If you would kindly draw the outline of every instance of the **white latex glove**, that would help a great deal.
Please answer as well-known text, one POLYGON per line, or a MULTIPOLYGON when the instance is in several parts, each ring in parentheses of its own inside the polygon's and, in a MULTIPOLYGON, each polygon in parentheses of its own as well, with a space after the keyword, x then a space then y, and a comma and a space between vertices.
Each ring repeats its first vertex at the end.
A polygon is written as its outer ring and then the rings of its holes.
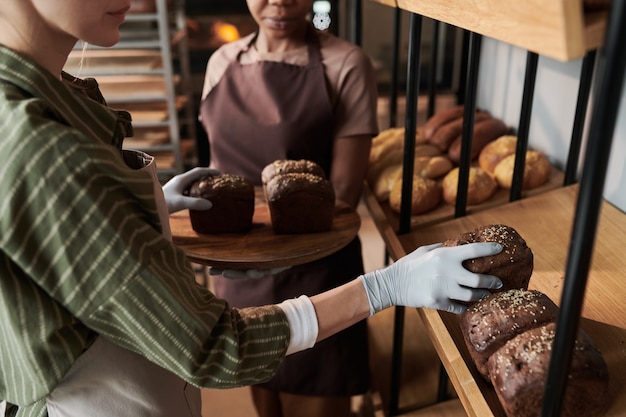
POLYGON ((439 244, 420 247, 386 268, 370 272, 361 276, 370 304, 370 315, 391 306, 422 307, 437 309, 459 314, 466 310, 466 306, 455 301, 467 302, 479 300, 490 293, 487 289, 502 288, 502 282, 495 276, 472 273, 462 266, 463 260, 498 254, 502 249, 502 245, 493 243, 476 243, 444 248, 439 244))
POLYGON ((274 275, 289 269, 291 267, 287 266, 288 267, 282 267, 262 270, 260 269, 236 270, 230 269, 221 269, 213 267, 209 268, 209 275, 221 275, 229 279, 245 279, 249 278, 254 279, 259 279, 265 277, 269 275, 274 275))
POLYGON ((219 171, 210 168, 202 167, 196 167, 182 174, 177 175, 172 178, 162 187, 168 210, 170 214, 184 209, 207 210, 213 206, 208 199, 185 196, 183 193, 194 181, 206 176, 211 176, 218 175, 219 171))

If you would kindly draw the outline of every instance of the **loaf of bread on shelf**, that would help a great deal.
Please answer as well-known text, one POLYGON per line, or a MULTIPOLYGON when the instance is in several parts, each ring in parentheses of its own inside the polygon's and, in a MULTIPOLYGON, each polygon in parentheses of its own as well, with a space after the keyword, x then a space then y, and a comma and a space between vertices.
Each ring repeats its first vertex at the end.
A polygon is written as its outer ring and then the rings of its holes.
POLYGON ((496 167, 501 160, 510 155, 515 154, 517 143, 517 136, 513 135, 503 135, 486 145, 481 151, 478 157, 478 162, 480 167, 487 172, 493 175, 496 167))
MULTIPOLYGON (((372 139, 372 144, 370 152, 370 167, 385 158, 387 154, 396 150, 402 150, 404 146, 405 136, 405 130, 404 126, 399 128, 391 128, 384 130, 372 139)), ((419 145, 428 143, 423 136, 423 128, 417 128, 415 135, 415 144, 419 145)))
POLYGON ((439 128, 447 123, 452 121, 456 119, 462 118, 464 113, 464 105, 456 105, 436 112, 430 117, 426 121, 423 127, 423 135, 425 140, 431 141, 432 137, 439 128))
POLYGON ((471 305, 467 309, 460 317, 460 325, 466 346, 478 371, 486 380, 490 382, 487 363, 490 356, 510 339, 523 332, 556 320, 558 313, 558 307, 550 298, 541 292, 534 290, 513 289, 502 292, 494 293, 471 305))
MULTIPOLYGON (((412 188, 411 215, 416 215, 425 213, 433 209, 438 206, 441 200, 441 187, 436 181, 414 174, 413 179, 412 188)), ((391 209, 398 213, 401 213, 402 193, 402 178, 399 178, 394 184, 389 196, 389 204, 391 209)))
POLYGON ((309 173, 284 173, 273 177, 263 186, 269 208, 272 226, 275 233, 280 234, 290 234, 324 232, 332 229, 335 203, 335 194, 332 184, 323 177, 309 173))
MULTIPOLYGON (((541 415, 548 372, 553 353, 560 354, 552 349, 556 332, 555 323, 549 323, 516 335, 490 356, 488 362, 489 376, 507 417, 535 417, 541 415)), ((598 417, 605 413, 609 403, 608 383, 609 379, 608 369, 603 357, 587 334, 580 328, 575 344, 564 397, 562 399, 561 417, 598 417)))
MULTIPOLYGON (((448 173, 453 167, 451 162, 446 156, 435 156, 431 157, 425 156, 417 156, 414 160, 414 174, 426 178, 433 179, 437 179, 448 173)), ((378 201, 387 201, 390 193, 397 180, 401 179, 404 165, 401 162, 387 167, 375 178, 369 183, 378 201)))
MULTIPOLYGON (((551 174, 551 165, 547 157, 541 152, 529 149, 526 153, 525 159, 522 189, 527 190, 539 187, 549 181, 551 174)), ((506 189, 510 189, 512 184, 514 171, 515 159, 515 154, 511 154, 502 159, 496 166, 494 170, 494 176, 499 186, 506 189)))
POLYGON ((477 242, 496 242, 502 245, 503 249, 500 253, 490 256, 465 260, 462 265, 469 270, 476 273, 494 275, 500 278, 504 286, 498 291, 506 291, 510 289, 527 289, 534 266, 534 258, 532 250, 528 247, 526 242, 514 228, 503 224, 482 225, 470 232, 460 234, 443 242, 443 247, 456 246, 477 242))
MULTIPOLYGON (((467 201, 467 205, 475 205, 484 202, 494 195, 498 188, 496 180, 479 167, 470 167, 468 180, 467 201)), ((443 189, 443 198, 445 202, 451 205, 455 205, 458 189, 459 167, 454 168, 444 177, 442 185, 443 189)))
MULTIPOLYGON (((448 152, 448 150, 452 144, 458 137, 462 135, 464 120, 462 116, 458 118, 447 122, 436 129, 430 138, 429 142, 438 147, 441 152, 448 152)), ((492 117, 486 112, 482 111, 475 112, 474 121, 475 124, 492 117)))
POLYGON ((213 204, 210 210, 189 210, 190 219, 193 230, 199 233, 208 234, 247 232, 251 228, 255 204, 255 196, 254 187, 251 182, 241 176, 226 174, 204 177, 194 182, 185 193, 190 196, 208 199, 213 204))
MULTIPOLYGON (((501 136, 509 133, 510 129, 504 122, 496 118, 490 117, 486 119, 476 121, 474 125, 472 143, 470 151, 470 160, 476 159, 484 147, 489 143, 501 136)), ((453 162, 459 164, 461 157, 462 135, 459 135, 451 144, 448 150, 448 156, 453 162)))
MULTIPOLYGON (((404 151, 404 145, 402 144, 395 148, 390 150, 373 162, 371 162, 368 168, 367 179, 370 184, 374 184, 384 170, 392 166, 399 166, 403 164, 405 154, 404 151)), ((428 144, 416 144, 414 151, 414 158, 425 157, 432 157, 441 155, 441 153, 435 146, 428 144)))

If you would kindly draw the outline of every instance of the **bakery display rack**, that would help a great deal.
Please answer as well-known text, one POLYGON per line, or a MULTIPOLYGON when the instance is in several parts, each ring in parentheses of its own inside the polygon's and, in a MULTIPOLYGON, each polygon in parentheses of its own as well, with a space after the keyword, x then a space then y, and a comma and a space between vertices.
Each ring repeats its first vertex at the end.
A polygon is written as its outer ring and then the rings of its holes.
POLYGON ((71 53, 65 68, 67 72, 82 77, 95 77, 109 106, 130 111, 133 121, 134 136, 125 139, 123 147, 142 150, 156 157, 160 180, 164 181, 184 170, 186 157, 193 156, 196 134, 195 114, 190 97, 190 78, 184 0, 149 0, 134 2, 120 29, 120 41, 112 48, 101 48, 79 42, 71 53))
MULTIPOLYGON (((626 341, 623 273, 626 263, 620 249, 626 244, 624 214, 603 199, 602 194, 619 101, 624 78, 625 60, 620 47, 626 40, 626 4, 614 1, 609 12, 584 13, 580 0, 556 0, 523 2, 478 0, 470 2, 452 1, 372 0, 411 13, 405 130, 405 148, 404 171, 407 179, 411 179, 416 122, 414 117, 419 71, 421 19, 425 17, 465 29, 467 37, 467 84, 464 91, 466 108, 460 171, 469 171, 469 148, 471 144, 478 66, 482 35, 524 48, 528 51, 518 135, 518 146, 513 186, 507 203, 479 209, 466 208, 467 178, 460 177, 454 217, 425 224, 410 216, 411 187, 403 187, 403 207, 398 218, 393 217, 366 186, 364 200, 386 245, 389 256, 395 260, 422 245, 441 241, 482 224, 505 223, 516 228, 535 253, 535 268, 529 287, 543 291, 560 306, 554 350, 560 353, 551 360, 544 398, 542 417, 560 415, 575 332, 579 325, 590 334, 605 358, 610 372, 610 402, 605 416, 626 416, 626 356, 624 348, 626 341), (521 186, 525 151, 527 147, 537 62, 540 55, 563 61, 583 58, 578 100, 567 165, 562 186, 533 195, 523 192, 521 186), (589 130, 589 139, 580 182, 576 181, 577 165, 596 58, 598 75, 589 130)), ((456 316, 435 310, 419 309, 418 313, 425 325, 445 369, 442 374, 452 383, 467 415, 478 417, 501 417, 505 415, 493 389, 478 374, 465 347, 456 316)), ((391 397, 388 415, 399 415, 397 385, 391 397)), ((396 358, 392 378, 397 378, 402 358, 396 358)), ((394 343, 403 343, 401 334, 394 343)))

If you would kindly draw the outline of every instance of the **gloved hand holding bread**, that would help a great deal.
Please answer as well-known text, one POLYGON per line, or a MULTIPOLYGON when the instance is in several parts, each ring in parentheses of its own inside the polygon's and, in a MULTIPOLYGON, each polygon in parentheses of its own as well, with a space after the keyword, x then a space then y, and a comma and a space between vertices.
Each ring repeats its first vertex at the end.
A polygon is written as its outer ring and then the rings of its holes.
POLYGON ((370 304, 370 315, 389 307, 396 305, 411 307, 427 307, 457 313, 463 312, 466 307, 457 301, 465 302, 476 301, 489 294, 489 289, 497 289, 503 285, 496 276, 472 273, 462 266, 462 260, 493 255, 500 252, 502 248, 498 243, 475 243, 456 247, 444 248, 439 244, 420 247, 386 268, 370 272, 361 276, 370 304))

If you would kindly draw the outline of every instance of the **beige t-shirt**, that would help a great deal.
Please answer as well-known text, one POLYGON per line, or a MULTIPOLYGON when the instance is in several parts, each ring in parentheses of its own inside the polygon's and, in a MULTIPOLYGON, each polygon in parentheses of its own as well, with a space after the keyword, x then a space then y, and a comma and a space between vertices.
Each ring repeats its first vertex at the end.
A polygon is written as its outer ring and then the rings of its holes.
MULTIPOLYGON (((377 90, 375 74, 369 57, 357 46, 325 32, 317 32, 320 41, 322 61, 327 81, 326 85, 335 119, 335 138, 361 135, 376 135, 378 131, 376 110, 377 90)), ((218 49, 210 58, 205 76, 202 98, 205 98, 222 77, 228 66, 236 57, 238 52, 244 49, 240 56, 241 65, 249 64, 263 60, 281 62, 301 66, 308 65, 308 51, 306 46, 285 52, 273 53, 261 53, 253 46, 247 47, 254 33, 241 39, 225 45, 218 49)))

